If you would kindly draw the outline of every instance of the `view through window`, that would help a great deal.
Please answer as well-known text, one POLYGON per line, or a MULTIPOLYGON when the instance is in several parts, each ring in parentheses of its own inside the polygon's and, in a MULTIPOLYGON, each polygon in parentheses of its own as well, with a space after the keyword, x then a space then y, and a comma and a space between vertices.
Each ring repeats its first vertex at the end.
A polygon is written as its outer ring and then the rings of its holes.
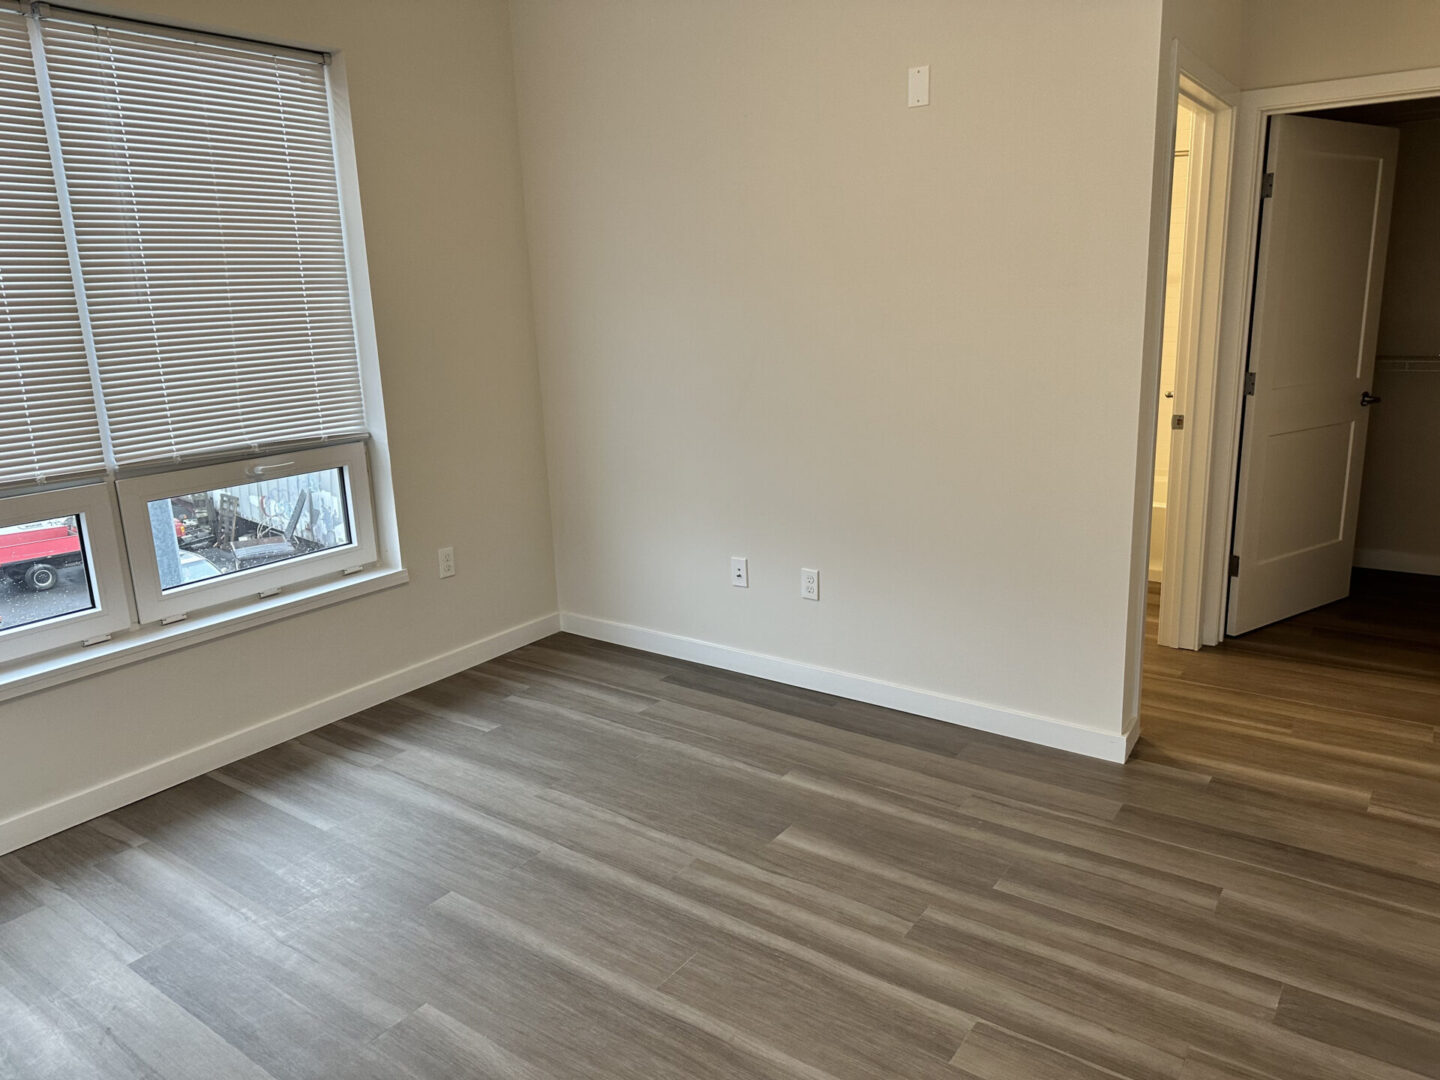
POLYGON ((352 542, 343 468, 339 468, 180 495, 147 503, 162 591, 347 545, 352 542))
POLYGON ((79 515, 0 527, 0 632, 92 609, 94 604, 84 553, 79 515))

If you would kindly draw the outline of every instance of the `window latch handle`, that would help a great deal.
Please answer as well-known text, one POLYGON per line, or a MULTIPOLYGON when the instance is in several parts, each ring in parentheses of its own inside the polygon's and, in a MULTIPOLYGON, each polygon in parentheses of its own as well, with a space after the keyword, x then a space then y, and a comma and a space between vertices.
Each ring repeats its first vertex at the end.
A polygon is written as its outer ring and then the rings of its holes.
POLYGON ((247 467, 245 471, 246 475, 259 477, 264 475, 268 472, 294 465, 294 460, 266 465, 254 465, 247 467))

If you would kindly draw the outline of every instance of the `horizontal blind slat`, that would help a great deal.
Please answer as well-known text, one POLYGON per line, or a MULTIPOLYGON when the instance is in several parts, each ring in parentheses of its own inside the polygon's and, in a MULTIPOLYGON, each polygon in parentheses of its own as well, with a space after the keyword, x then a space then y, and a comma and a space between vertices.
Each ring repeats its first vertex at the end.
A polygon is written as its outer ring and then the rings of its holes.
POLYGON ((115 457, 122 464, 170 460, 275 444, 362 433, 365 421, 324 72, 318 64, 115 26, 45 21, 42 26, 88 304, 115 457))

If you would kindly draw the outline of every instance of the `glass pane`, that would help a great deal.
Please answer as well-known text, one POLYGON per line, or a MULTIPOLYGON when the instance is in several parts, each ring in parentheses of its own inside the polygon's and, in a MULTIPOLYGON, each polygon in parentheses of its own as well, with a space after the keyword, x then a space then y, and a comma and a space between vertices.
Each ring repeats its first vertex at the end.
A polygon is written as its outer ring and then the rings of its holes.
POLYGON ((352 544, 343 468, 338 468, 182 495, 149 503, 148 508, 162 591, 352 544))
POLYGON ((0 528, 0 632, 74 613, 93 609, 94 605, 81 537, 81 520, 78 515, 0 528))

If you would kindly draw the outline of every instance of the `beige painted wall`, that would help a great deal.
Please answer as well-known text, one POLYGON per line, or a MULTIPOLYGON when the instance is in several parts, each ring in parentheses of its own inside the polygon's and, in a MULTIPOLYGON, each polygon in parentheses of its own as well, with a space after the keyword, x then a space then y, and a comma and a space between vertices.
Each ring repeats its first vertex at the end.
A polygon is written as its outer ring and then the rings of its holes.
POLYGON ((517 0, 512 9, 562 608, 571 611, 1119 732, 1121 725, 1150 229, 1160 27, 1159 2, 803 0, 726 2, 517 0), (905 108, 905 69, 931 64, 933 105, 905 108), (821 569, 821 603, 799 598, 800 567, 821 569), (728 585, 729 556, 749 556, 751 589, 728 585))
POLYGON ((348 72, 403 551, 414 580, 406 586, 0 705, 0 820, 553 611, 556 602, 518 169, 507 9, 502 1, 425 0, 423 19, 387 0, 125 0, 126 14, 343 51, 348 72), (445 583, 435 577, 435 550, 453 543, 460 572, 445 583))
POLYGON ((1357 564, 1389 569, 1440 574, 1440 409, 1440 207, 1434 196, 1440 181, 1440 119, 1402 125, 1390 243, 1381 316, 1375 391, 1384 399, 1371 416, 1357 537, 1357 564), (1387 357, 1425 357, 1429 360, 1387 361, 1387 357))
POLYGON ((1440 66, 1440 3, 1426 0, 1244 0, 1244 50, 1242 87, 1250 89, 1435 66, 1440 66))
POLYGON ((1246 12, 1251 0, 1164 0, 1162 37, 1166 44, 1177 38, 1189 53, 1233 85, 1242 86, 1245 62, 1245 40, 1244 23, 1246 12))

